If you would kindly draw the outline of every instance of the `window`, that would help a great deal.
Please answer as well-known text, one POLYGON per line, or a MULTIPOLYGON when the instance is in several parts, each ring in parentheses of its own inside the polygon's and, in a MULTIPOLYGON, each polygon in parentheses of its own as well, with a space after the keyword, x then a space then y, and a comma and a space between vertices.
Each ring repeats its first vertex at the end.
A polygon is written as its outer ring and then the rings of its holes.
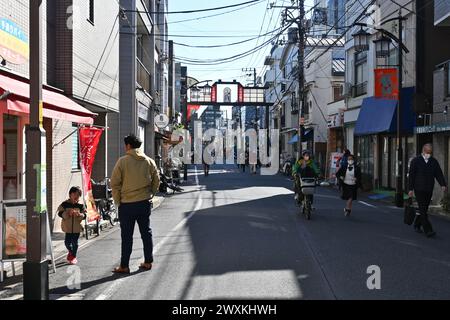
POLYGON ((79 134, 76 125, 73 125, 72 128, 75 132, 72 136, 72 164, 71 166, 73 171, 78 170, 80 170, 79 151, 79 134))
POLYGON ((89 17, 88 19, 93 25, 94 21, 94 0, 89 0, 89 17))
POLYGON ((343 85, 337 85, 333 86, 333 101, 338 101, 343 99, 343 85))
POLYGON ((283 83, 281 85, 281 92, 283 92, 283 94, 286 90, 286 85, 287 84, 283 83))
POLYGON ((396 48, 392 48, 390 51, 388 59, 388 63, 386 63, 390 66, 397 66, 399 64, 398 57, 398 49, 396 48))
POLYGON ((225 88, 223 94, 224 94, 224 98, 223 99, 224 103, 231 103, 231 93, 232 93, 230 88, 226 87, 228 88, 225 88))
POLYGON ((361 84, 367 81, 367 52, 362 52, 355 54, 355 85, 361 84))

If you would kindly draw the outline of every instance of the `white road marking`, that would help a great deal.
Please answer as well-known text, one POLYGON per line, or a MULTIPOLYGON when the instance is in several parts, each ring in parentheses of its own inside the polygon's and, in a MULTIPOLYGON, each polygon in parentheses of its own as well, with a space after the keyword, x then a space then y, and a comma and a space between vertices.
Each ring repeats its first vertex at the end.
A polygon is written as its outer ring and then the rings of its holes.
MULTIPOLYGON (((195 213, 201 209, 203 202, 202 197, 200 192, 197 200, 196 205, 193 211, 185 218, 178 224, 154 247, 153 254, 156 255, 166 242, 173 237, 174 234, 184 227, 187 223, 195 214, 195 213)), ((126 279, 127 278, 123 278, 114 281, 102 294, 98 296, 95 300, 109 300, 126 279)), ((199 185, 199 180, 198 176, 197 167, 195 167, 195 180, 198 187, 199 185)), ((140 262, 138 262, 132 266, 132 269, 135 269, 139 267, 140 262)))
POLYGON ((369 203, 363 201, 359 201, 359 203, 372 208, 377 208, 377 206, 369 204, 369 203))

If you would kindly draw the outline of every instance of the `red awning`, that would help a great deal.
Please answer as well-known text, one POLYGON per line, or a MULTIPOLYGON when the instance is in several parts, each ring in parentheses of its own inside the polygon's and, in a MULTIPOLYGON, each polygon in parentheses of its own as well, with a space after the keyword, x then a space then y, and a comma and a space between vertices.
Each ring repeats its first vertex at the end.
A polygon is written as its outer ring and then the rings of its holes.
MULTIPOLYGON (((43 89, 43 95, 44 109, 43 111, 44 117, 63 120, 83 124, 93 124, 93 119, 97 114, 93 113, 75 102, 62 94, 48 89, 43 89)), ((28 81, 23 81, 10 77, 0 73, 0 95, 7 91, 11 93, 7 98, 7 110, 12 111, 29 114, 29 85, 28 81)))

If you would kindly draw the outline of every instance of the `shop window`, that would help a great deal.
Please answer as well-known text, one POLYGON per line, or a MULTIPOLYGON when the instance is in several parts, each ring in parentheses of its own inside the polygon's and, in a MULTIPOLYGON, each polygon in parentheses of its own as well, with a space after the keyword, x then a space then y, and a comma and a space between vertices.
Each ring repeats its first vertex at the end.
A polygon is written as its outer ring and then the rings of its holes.
MULTIPOLYGON (((79 135, 77 130, 72 136, 72 169, 73 171, 80 170, 79 153, 79 135)), ((73 126, 73 129, 75 130, 78 128, 75 126, 73 126)))
POLYGON ((336 85, 334 86, 333 87, 333 97, 334 101, 338 101, 343 99, 344 98, 343 93, 343 85, 336 85))

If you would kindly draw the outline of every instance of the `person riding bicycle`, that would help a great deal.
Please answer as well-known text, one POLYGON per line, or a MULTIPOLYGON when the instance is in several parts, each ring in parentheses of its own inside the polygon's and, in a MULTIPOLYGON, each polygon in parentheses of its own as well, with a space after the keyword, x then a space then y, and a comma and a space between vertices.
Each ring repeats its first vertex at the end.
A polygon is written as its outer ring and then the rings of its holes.
MULTIPOLYGON (((311 152, 308 150, 304 150, 302 153, 302 159, 299 159, 295 164, 292 170, 292 174, 294 178, 295 182, 295 187, 296 199, 300 204, 303 200, 303 194, 301 191, 299 176, 302 178, 319 178, 321 173, 319 168, 311 156, 311 152)), ((313 202, 313 196, 310 201, 313 202)))

